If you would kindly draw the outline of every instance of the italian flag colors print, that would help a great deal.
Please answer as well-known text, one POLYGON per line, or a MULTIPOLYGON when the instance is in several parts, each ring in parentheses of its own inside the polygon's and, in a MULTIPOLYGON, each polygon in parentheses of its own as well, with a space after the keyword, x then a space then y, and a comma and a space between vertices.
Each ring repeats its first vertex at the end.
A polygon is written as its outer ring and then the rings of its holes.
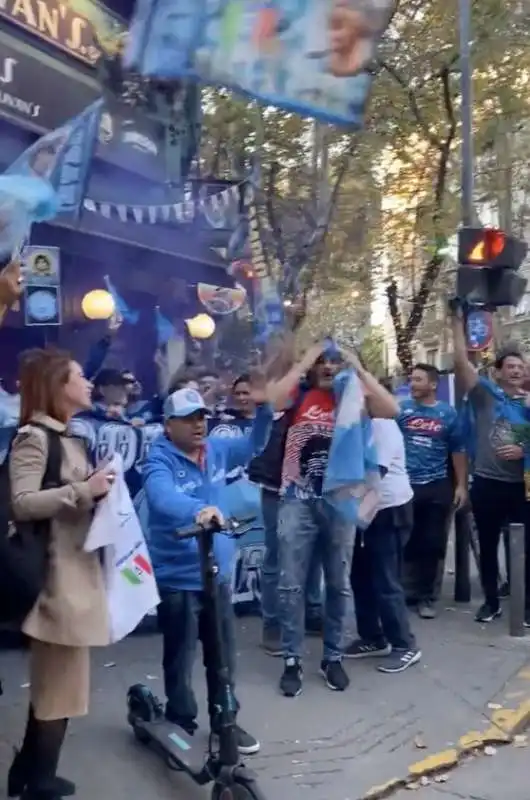
POLYGON ((122 575, 131 585, 138 585, 142 584, 144 575, 152 575, 153 571, 150 563, 143 555, 137 555, 132 560, 131 565, 122 569, 122 575))

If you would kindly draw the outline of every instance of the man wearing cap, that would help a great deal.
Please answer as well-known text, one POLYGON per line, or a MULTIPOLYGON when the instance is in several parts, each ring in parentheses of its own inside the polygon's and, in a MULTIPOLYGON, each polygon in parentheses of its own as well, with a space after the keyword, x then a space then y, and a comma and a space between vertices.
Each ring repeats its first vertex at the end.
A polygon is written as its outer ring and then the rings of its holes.
MULTIPOLYGON (((272 420, 264 380, 252 381, 252 397, 257 406, 254 423, 246 435, 238 438, 207 437, 207 407, 201 394, 194 388, 181 388, 169 395, 164 404, 164 434, 153 443, 143 467, 143 479, 149 514, 149 547, 161 598, 158 610, 160 627, 163 635, 163 664, 166 698, 166 719, 192 733, 196 730, 197 705, 191 683, 197 640, 201 639, 207 676, 209 717, 212 733, 218 733, 216 678, 208 667, 211 633, 205 624, 203 589, 197 545, 193 539, 178 540, 174 531, 196 523, 205 524, 215 519, 223 523, 226 499, 224 491, 227 475, 237 467, 245 465, 264 448, 268 439, 272 420)), ((235 550, 234 542, 222 532, 214 536, 214 547, 219 570, 219 592, 224 640, 227 647, 231 680, 234 674, 235 644, 230 582, 235 550)), ((250 755, 259 750, 259 742, 238 726, 239 750, 250 755)))

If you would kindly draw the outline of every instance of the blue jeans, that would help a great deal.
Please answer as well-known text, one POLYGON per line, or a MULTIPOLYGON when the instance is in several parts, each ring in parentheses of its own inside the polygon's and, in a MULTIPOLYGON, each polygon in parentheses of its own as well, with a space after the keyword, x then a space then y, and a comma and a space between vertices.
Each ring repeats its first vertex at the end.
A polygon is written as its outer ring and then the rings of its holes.
POLYGON ((357 533, 352 564, 351 578, 358 634, 361 639, 379 647, 385 647, 388 643, 396 650, 407 650, 416 648, 415 638, 411 631, 403 586, 401 580, 404 547, 410 535, 410 527, 406 524, 400 524, 396 509, 384 509, 378 513, 366 531, 357 533))
MULTIPOLYGON (((269 628, 279 626, 278 613, 278 520, 280 505, 280 496, 275 492, 263 489, 261 495, 262 512, 265 534, 265 552, 261 571, 262 613, 264 627, 269 628)), ((305 598, 305 609, 306 619, 320 619, 322 615, 322 568, 319 550, 316 546, 312 552, 306 585, 305 598)))
POLYGON ((317 545, 322 558, 325 592, 323 643, 325 661, 337 661, 341 659, 343 634, 350 594, 350 573, 354 536, 354 528, 342 520, 330 505, 321 499, 301 500, 294 498, 281 498, 278 526, 279 583, 278 588, 280 621, 284 656, 301 658, 304 638, 304 592, 313 551, 317 545))
MULTIPOLYGON (((216 726, 216 708, 219 704, 220 690, 217 671, 213 669, 214 649, 214 632, 210 623, 203 592, 187 591, 162 592, 158 609, 158 623, 163 636, 163 666, 165 690, 167 699, 166 716, 172 722, 191 732, 195 729, 198 708, 192 685, 192 672, 198 640, 202 645, 208 697, 208 708, 212 729, 216 726)), ((233 613, 230 588, 225 582, 219 585, 219 599, 222 631, 229 675, 233 692, 234 686, 235 656, 236 649, 233 613)), ((234 694, 234 705, 238 707, 234 694)))

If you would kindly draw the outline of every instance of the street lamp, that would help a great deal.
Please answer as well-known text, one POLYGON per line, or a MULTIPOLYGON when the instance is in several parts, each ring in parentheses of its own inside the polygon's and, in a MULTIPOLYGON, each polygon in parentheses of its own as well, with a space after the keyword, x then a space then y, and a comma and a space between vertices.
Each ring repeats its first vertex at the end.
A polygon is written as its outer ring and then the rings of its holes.
POLYGON ((186 320, 189 333, 192 338, 201 340, 210 338, 214 334, 216 326, 214 319, 207 314, 201 313, 190 319, 186 320))
POLYGON ((108 291, 100 289, 95 289, 84 295, 81 302, 81 306, 83 313, 88 320, 105 320, 110 319, 115 311, 115 303, 113 297, 108 291))

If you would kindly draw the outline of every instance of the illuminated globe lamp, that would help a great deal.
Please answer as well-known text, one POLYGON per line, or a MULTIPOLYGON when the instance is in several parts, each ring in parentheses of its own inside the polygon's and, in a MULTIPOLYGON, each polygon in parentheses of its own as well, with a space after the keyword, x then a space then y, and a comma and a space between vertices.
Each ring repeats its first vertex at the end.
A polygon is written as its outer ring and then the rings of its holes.
POLYGON ((214 334, 216 326, 214 319, 207 314, 201 313, 186 321, 189 333, 192 338, 202 340, 210 338, 214 334))
POLYGON ((85 294, 81 302, 82 311, 85 317, 90 320, 106 320, 110 319, 115 311, 115 303, 112 296, 107 290, 96 289, 85 294))

